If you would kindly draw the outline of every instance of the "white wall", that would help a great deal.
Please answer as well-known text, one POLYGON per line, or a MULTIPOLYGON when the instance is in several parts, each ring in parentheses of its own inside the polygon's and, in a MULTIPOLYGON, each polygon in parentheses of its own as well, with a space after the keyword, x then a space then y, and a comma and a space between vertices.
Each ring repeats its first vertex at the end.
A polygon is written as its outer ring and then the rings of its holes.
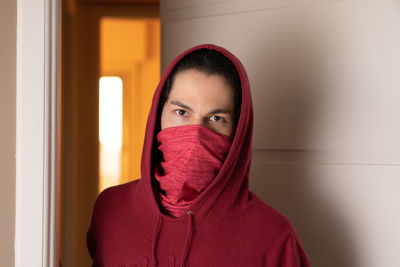
POLYGON ((0 189, 0 256, 2 266, 14 266, 14 244, 15 222, 15 174, 16 170, 15 163, 15 142, 16 124, 15 120, 16 116, 16 46, 17 16, 17 5, 15 0, 2 0, 0 4, 0 97, 0 171, 1 169, 0 180, 1 184, 0 189))
POLYGON ((186 1, 170 0, 161 2, 162 40, 162 64, 163 70, 171 59, 184 50, 199 43, 213 43, 226 47, 239 57, 247 69, 252 87, 255 116, 255 124, 253 146, 253 163, 251 171, 251 188, 267 202, 287 215, 295 225, 301 237, 312 266, 331 267, 400 267, 400 195, 398 191, 400 186, 400 79, 400 6, 397 0, 373 1, 275 1, 271 0, 205 1, 186 1))

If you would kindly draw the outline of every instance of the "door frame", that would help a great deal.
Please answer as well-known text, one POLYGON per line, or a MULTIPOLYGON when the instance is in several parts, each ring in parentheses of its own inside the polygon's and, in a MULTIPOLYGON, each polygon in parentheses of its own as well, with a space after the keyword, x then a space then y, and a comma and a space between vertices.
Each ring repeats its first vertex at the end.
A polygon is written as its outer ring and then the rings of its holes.
POLYGON ((15 240, 15 267, 32 266, 56 266, 58 257, 58 245, 57 236, 59 221, 57 216, 59 201, 58 163, 59 155, 59 121, 60 57, 61 0, 17 0, 17 85, 16 108, 16 175, 15 240))

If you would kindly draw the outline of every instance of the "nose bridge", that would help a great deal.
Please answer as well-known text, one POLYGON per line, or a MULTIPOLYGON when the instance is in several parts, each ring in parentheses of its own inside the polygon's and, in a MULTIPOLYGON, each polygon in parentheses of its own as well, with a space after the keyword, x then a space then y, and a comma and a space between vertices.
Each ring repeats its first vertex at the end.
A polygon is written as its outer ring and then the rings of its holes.
POLYGON ((207 123, 207 119, 202 116, 198 114, 194 116, 193 116, 191 121, 191 125, 200 125, 206 127, 208 127, 207 123))

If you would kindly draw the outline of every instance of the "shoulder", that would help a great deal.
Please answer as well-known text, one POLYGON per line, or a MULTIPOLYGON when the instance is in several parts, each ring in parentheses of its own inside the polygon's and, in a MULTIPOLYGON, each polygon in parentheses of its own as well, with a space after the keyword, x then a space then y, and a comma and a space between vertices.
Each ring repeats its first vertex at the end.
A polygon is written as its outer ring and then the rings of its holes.
POLYGON ((94 207, 94 212, 99 212, 102 210, 108 210, 112 211, 115 207, 119 207, 124 206, 125 203, 131 203, 132 201, 133 192, 135 191, 139 183, 139 180, 135 180, 130 182, 123 184, 107 188, 100 193, 97 197, 94 207))
POLYGON ((287 266, 309 266, 308 260, 299 236, 292 222, 282 213, 266 203, 254 194, 250 193, 251 194, 249 207, 244 214, 248 224, 255 230, 253 236, 256 241, 258 240, 261 247, 262 245, 269 256, 264 259, 268 262, 267 266, 276 266, 271 263, 282 261, 282 265, 287 266))
POLYGON ((282 213, 265 202, 253 193, 250 192, 251 197, 250 198, 251 200, 248 207, 246 211, 246 217, 251 218, 257 223, 267 226, 272 227, 275 231, 284 232, 293 230, 293 226, 289 219, 282 213))
POLYGON ((236 221, 248 236, 251 236, 253 240, 259 240, 263 244, 269 247, 279 244, 282 246, 288 239, 295 238, 297 242, 300 242, 296 229, 292 223, 285 215, 262 200, 257 196, 250 192, 249 204, 247 209, 236 218, 236 221))
POLYGON ((101 228, 103 224, 117 223, 118 222, 117 218, 123 217, 127 214, 131 213, 134 193, 140 181, 136 180, 131 182, 111 187, 104 190, 99 194, 95 202, 93 209, 90 228, 96 229, 101 228))
POLYGON ((118 229, 118 226, 121 222, 121 218, 124 218, 129 212, 129 206, 132 201, 132 196, 138 185, 139 181, 135 179, 135 181, 120 185, 111 187, 104 190, 99 194, 95 202, 89 227, 87 234, 87 246, 92 258, 94 258, 100 241, 100 244, 104 238, 113 234, 115 229, 118 229))
POLYGON ((138 185, 140 179, 129 182, 107 188, 101 192, 97 198, 97 201, 100 201, 104 199, 119 199, 125 197, 131 193, 138 185))

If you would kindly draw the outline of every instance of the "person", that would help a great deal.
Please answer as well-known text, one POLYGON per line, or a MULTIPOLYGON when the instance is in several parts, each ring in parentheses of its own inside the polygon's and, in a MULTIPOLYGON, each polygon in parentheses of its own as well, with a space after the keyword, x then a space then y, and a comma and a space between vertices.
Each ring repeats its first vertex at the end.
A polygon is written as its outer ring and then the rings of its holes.
POLYGON ((170 267, 179 266, 201 267, 208 266, 237 266, 300 267, 310 265, 296 230, 287 218, 264 202, 248 189, 253 125, 253 111, 249 81, 244 67, 236 57, 224 48, 209 43, 188 49, 173 60, 163 74, 154 95, 148 118, 141 163, 141 179, 106 189, 97 198, 87 236, 87 246, 93 261, 93 266, 124 266, 131 267, 166 266, 170 267))

